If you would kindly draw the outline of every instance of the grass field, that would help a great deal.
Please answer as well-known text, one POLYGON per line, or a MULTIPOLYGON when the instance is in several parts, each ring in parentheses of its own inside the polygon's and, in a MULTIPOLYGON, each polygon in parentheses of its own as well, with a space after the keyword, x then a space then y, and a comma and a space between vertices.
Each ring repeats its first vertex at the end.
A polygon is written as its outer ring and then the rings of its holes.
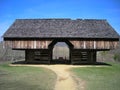
POLYGON ((76 76, 80 79, 85 82, 85 90, 120 90, 120 63, 109 63, 113 66, 101 67, 87 67, 73 68, 72 71, 75 75, 76 76))
POLYGON ((53 90, 55 84, 56 78, 56 74, 49 70, 44 68, 36 67, 32 67, 18 66, 16 67, 8 66, 8 64, 0 64, 0 90, 53 90))
MULTIPOLYGON (((0 90, 53 90, 55 85, 56 78, 56 74, 53 72, 47 69, 38 67, 16 66, 12 67, 5 63, 6 64, 0 64, 0 90)), ((80 84, 84 82, 83 86, 86 88, 83 90, 120 90, 120 63, 109 63, 107 64, 111 64, 111 66, 91 67, 84 67, 72 68, 71 70, 74 74, 78 82, 79 79, 79 83, 77 84, 80 84)), ((81 85, 78 85, 78 86, 80 89, 81 90, 81 85)))

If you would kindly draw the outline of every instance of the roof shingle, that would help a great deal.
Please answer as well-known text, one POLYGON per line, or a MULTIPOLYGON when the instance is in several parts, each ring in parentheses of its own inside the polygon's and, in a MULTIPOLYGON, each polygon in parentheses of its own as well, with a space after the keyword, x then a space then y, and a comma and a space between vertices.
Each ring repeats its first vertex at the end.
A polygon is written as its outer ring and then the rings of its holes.
POLYGON ((88 19, 78 19, 74 20, 68 19, 17 19, 12 25, 5 33, 3 36, 5 38, 56 38, 60 37, 67 38, 119 38, 119 35, 117 33, 110 25, 106 20, 88 19))

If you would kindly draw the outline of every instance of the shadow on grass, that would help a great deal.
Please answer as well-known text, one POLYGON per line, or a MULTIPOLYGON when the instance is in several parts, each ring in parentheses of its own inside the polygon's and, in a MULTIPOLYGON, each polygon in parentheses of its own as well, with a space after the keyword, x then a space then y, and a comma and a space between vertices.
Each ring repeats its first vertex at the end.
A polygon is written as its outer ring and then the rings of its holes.
POLYGON ((96 62, 92 63, 83 63, 73 64, 76 65, 84 65, 82 66, 87 65, 93 65, 100 66, 98 65, 103 66, 101 65, 107 66, 111 66, 113 65, 103 62, 96 62))
POLYGON ((97 65, 103 66, 101 65, 108 66, 112 66, 112 65, 104 62, 100 62, 88 63, 80 63, 72 64, 68 61, 64 62, 63 61, 59 61, 55 60, 57 61, 52 61, 49 63, 36 62, 32 62, 20 61, 13 62, 12 64, 28 64, 41 65, 55 65, 59 64, 64 65, 83 65, 81 66, 88 65, 96 65, 99 66, 97 65))

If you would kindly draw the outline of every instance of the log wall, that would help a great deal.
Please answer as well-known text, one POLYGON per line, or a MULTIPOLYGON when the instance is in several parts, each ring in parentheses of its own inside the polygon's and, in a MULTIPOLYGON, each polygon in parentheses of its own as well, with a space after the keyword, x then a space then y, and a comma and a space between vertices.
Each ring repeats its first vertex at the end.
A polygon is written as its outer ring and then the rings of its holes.
POLYGON ((82 51, 78 49, 74 49, 72 50, 71 51, 71 63, 73 64, 86 63, 95 63, 96 61, 96 51, 86 51, 88 50, 82 51))
POLYGON ((50 50, 48 49, 43 49, 41 50, 28 50, 24 51, 26 52, 26 62, 29 63, 45 63, 49 64, 50 62, 51 57, 50 54, 50 50))

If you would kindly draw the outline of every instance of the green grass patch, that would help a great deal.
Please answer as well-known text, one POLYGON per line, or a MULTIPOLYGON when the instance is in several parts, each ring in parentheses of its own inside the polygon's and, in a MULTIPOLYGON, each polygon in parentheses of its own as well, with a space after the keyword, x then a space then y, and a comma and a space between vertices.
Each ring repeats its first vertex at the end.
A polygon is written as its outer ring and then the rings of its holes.
POLYGON ((13 66, 15 67, 10 66, 7 64, 1 64, 0 67, 0 90, 53 90, 54 88, 55 83, 56 79, 56 74, 49 70, 44 68, 37 67, 33 67, 17 66, 13 66))
POLYGON ((86 90, 120 90, 120 63, 109 63, 113 66, 101 67, 87 67, 73 68, 72 71, 75 75, 77 77, 83 80, 84 80, 86 85, 85 86, 86 90))

